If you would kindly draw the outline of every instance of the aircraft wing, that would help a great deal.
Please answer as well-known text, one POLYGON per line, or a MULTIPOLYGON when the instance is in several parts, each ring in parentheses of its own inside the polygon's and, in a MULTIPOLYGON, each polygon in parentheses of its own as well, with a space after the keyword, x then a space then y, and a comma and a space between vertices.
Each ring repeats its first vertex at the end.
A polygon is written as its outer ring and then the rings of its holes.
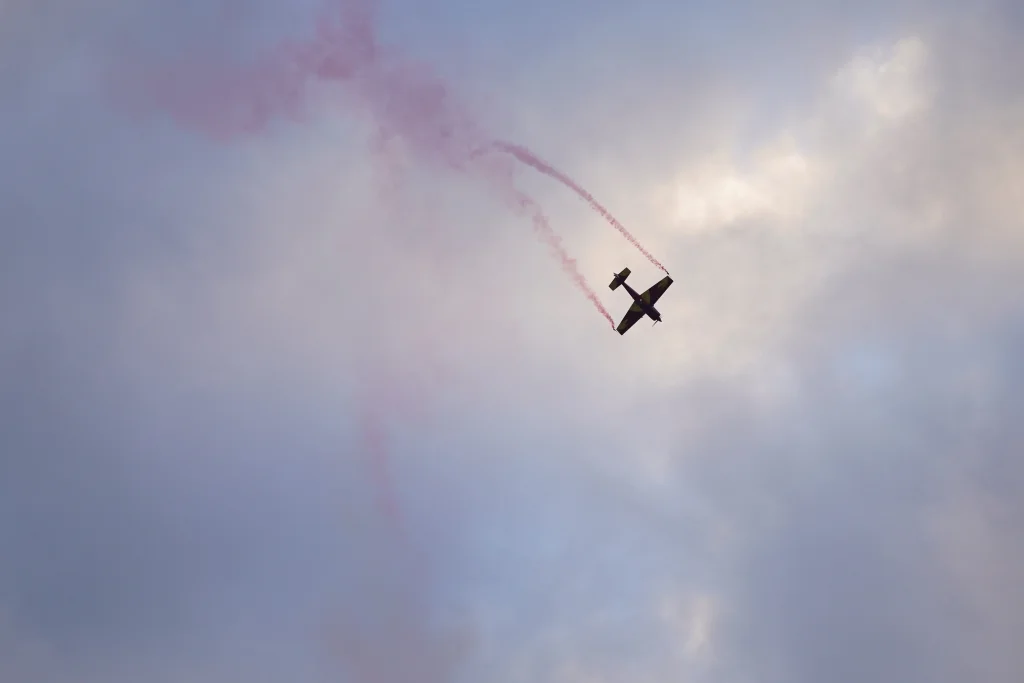
POLYGON ((636 323, 640 319, 646 314, 635 301, 622 319, 616 330, 621 336, 636 323))
POLYGON ((651 287, 640 296, 645 301, 643 302, 653 305, 655 304, 674 281, 668 275, 660 281, 651 287))

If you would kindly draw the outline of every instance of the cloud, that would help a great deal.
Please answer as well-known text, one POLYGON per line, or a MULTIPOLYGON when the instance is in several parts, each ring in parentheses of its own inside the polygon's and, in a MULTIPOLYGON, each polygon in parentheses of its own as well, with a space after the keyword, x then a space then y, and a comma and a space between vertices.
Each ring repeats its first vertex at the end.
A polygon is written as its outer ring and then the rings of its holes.
POLYGON ((885 120, 898 121, 914 114, 927 106, 929 99, 922 82, 922 73, 927 61, 927 48, 920 38, 914 36, 899 40, 887 50, 874 49, 853 59, 838 72, 835 85, 839 91, 845 93, 864 106, 874 115, 885 120))
MULTIPOLYGON (((1013 27, 985 18, 946 23, 929 14, 854 38, 838 33, 849 18, 835 6, 777 14, 757 39, 694 43, 653 59, 673 28, 702 18, 644 5, 628 26, 651 37, 631 56, 582 39, 610 32, 615 12, 581 22, 579 36, 545 58, 508 67, 502 123, 571 172, 641 236, 677 277, 658 328, 611 336, 521 224, 458 182, 409 166, 402 189, 383 204, 362 122, 341 117, 329 92, 317 93, 303 122, 283 122, 263 136, 221 147, 160 122, 127 117, 100 94, 99 68, 135 37, 243 52, 303 26, 309 15, 256 4, 229 21, 223 45, 211 40, 210 15, 156 3, 111 6, 105 19, 50 2, 46 17, 4 7, 26 38, 0 49, 4 91, 20 95, 3 119, 0 206, 8 240, 0 283, 8 323, 0 332, 0 624, 0 677, 21 680, 411 680, 787 680, 1017 680, 1022 574, 1019 442, 1022 244, 1016 197, 1021 138, 1013 27), (392 404, 386 422, 397 493, 406 512, 408 546, 397 542, 377 513, 355 423, 367 385, 392 404), (812 29, 788 45, 782 15, 812 29), (425 396, 423 421, 400 401, 414 391, 425 396), (791 76, 767 88, 765 73, 791 76)), ((562 190, 523 172, 588 274, 616 270, 638 255, 562 190)), ((732 21, 750 32, 755 11, 732 21)), ((702 25, 730 22, 707 9, 702 25)))

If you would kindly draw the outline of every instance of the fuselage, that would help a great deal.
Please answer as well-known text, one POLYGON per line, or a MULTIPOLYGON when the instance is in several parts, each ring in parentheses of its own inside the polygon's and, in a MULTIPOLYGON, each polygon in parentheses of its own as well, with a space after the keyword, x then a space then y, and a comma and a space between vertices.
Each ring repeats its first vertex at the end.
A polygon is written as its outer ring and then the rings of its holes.
POLYGON ((623 280, 620 285, 625 288, 639 307, 643 310, 646 315, 657 322, 661 322, 661 316, 659 311, 654 306, 643 301, 642 297, 628 284, 623 280))

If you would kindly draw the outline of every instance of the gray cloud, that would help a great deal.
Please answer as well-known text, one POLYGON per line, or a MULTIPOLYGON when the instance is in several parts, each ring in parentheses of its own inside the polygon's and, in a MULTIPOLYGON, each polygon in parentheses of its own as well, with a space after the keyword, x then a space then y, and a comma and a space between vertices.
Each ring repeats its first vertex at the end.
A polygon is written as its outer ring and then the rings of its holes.
MULTIPOLYGON (((627 156, 637 173, 593 173, 624 198, 714 154, 715 144, 738 140, 734 102, 764 102, 829 174, 796 217, 760 212, 698 234, 662 216, 654 226, 679 268, 677 329, 607 341, 591 339, 592 314, 517 224, 443 181, 413 176, 401 201, 381 211, 357 125, 332 122, 319 102, 310 121, 228 148, 110 111, 95 75, 134 28, 205 45, 208 16, 149 3, 84 18, 59 2, 44 15, 6 5, 4 26, 24 29, 1 52, 4 92, 17 93, 3 114, 0 216, 9 247, 0 258, 5 325, 0 334, 0 676, 14 680, 375 680, 535 679, 860 680, 867 678, 1016 680, 1024 665, 1016 654, 1023 604, 1018 412, 1021 404, 1020 230, 1014 194, 1020 138, 1012 25, 996 28, 992 16, 952 29, 916 4, 878 31, 884 43, 922 25, 934 98, 919 118, 862 139, 864 125, 816 101, 823 83, 865 39, 833 33, 850 18, 831 7, 802 10, 807 31, 784 51, 781 26, 736 53, 695 47, 695 59, 722 79, 662 100, 664 110, 593 117, 593 140, 622 129, 622 146, 597 149, 561 119, 596 106, 597 83, 566 88, 561 109, 543 100, 547 86, 515 86, 522 114, 507 115, 535 141, 562 137, 554 153, 568 159, 627 156), (388 412, 395 485, 405 511, 409 545, 398 543, 378 515, 356 430, 362 378, 398 377, 396 392, 376 387, 388 412), (775 104, 752 83, 775 69, 793 78, 775 104), (425 421, 395 403, 411 389, 427 396, 425 421), (449 369, 454 378, 434 382, 413 350, 449 369), (669 155, 652 142, 663 129, 679 129, 669 155), (380 299, 391 305, 389 320, 371 315, 380 299), (426 212, 435 228, 428 238, 416 230, 426 212), (555 122, 532 124, 537 111, 554 111, 555 122), (440 318, 453 330, 436 336, 429 325, 440 318), (486 275, 489 289, 466 291, 486 275)), ((573 213, 551 193, 554 214, 589 263, 622 258, 622 246, 568 227, 573 213)), ((553 82, 596 48, 570 42, 548 68, 553 82)), ((258 37, 276 13, 268 8, 245 19, 258 37)), ((856 17, 862 28, 883 16, 870 6, 856 17)))

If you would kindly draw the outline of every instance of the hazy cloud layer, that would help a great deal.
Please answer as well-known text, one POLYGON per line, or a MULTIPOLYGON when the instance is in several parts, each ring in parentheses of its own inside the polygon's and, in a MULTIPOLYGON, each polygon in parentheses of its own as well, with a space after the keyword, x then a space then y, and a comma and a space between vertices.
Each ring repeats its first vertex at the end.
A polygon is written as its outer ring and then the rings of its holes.
MULTIPOLYGON (((422 2, 385 6, 386 33, 449 74, 485 122, 549 156, 612 208, 677 278, 661 307, 667 323, 612 335, 522 222, 459 178, 408 165, 400 182, 372 156, 369 127, 328 88, 314 91, 305 117, 228 146, 116 106, 103 76, 126 55, 244 55, 309 28, 313 5, 161 3, 108 2, 87 12, 62 2, 0 4, 0 220, 7 245, 0 257, 0 417, 0 679, 16 681, 550 681, 708 681, 1019 680, 1024 671, 1024 526, 1021 412, 1024 408, 1024 237, 1018 193, 1024 174, 1024 86, 1019 73, 1021 16, 1014 4, 866 3, 745 3, 728 14, 709 6, 672 10, 658 3, 562 5, 455 6, 433 16, 422 2), (361 429, 368 410, 384 420, 405 535, 381 518, 361 429), (437 29, 416 33, 416 16, 437 29)), ((657 275, 627 243, 561 189, 524 171, 521 184, 535 192, 614 316, 626 310, 625 296, 602 288, 624 264, 644 287, 657 275)))

